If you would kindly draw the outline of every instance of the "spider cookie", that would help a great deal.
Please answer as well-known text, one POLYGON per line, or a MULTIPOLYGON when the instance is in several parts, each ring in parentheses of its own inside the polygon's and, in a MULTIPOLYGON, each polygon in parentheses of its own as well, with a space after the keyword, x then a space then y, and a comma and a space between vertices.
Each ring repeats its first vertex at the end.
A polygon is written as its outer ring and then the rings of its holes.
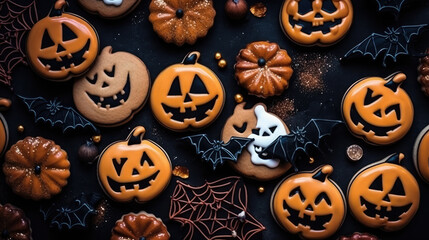
POLYGON ((151 91, 150 102, 153 113, 156 119, 164 126, 174 131, 198 130, 207 126, 217 119, 223 108, 225 97, 225 91, 221 82, 214 72, 197 62, 200 56, 200 52, 190 52, 181 63, 170 66, 161 72, 155 80, 151 91))
POLYGON ((277 186, 272 195, 271 200, 271 212, 277 223, 291 233, 298 234, 304 239, 324 239, 331 236, 341 227, 346 215, 346 200, 339 186, 333 181, 329 177, 333 171, 333 167, 329 165, 325 165, 311 172, 301 172, 293 174, 287 177, 277 186))
POLYGON ((420 196, 419 186, 415 178, 408 170, 401 166, 401 162, 404 157, 403 153, 391 155, 380 161, 365 167, 356 173, 349 183, 348 192, 348 204, 353 215, 358 221, 367 226, 373 228, 379 228, 385 231, 396 231, 401 229, 409 223, 417 211, 419 206, 420 196))
POLYGON ((325 1, 299 0, 285 0, 281 9, 280 16, 280 24, 284 32, 288 38, 297 44, 305 46, 311 46, 315 45, 322 46, 328 46, 336 43, 343 38, 348 31, 352 23, 353 15, 353 7, 350 0, 325 1))
POLYGON ((137 214, 131 213, 123 215, 121 219, 117 221, 112 231, 112 235, 110 240, 136 239, 153 240, 166 240, 170 239, 170 235, 161 219, 156 217, 152 214, 147 213, 143 211, 137 214))
POLYGON ((235 71, 235 76, 240 86, 246 88, 250 94, 264 98, 282 94, 284 90, 288 88, 290 79, 292 75, 293 71, 291 67, 291 59, 286 50, 280 48, 278 44, 265 41, 258 42, 254 42, 247 45, 246 48, 241 50, 236 58, 235 71))
POLYGON ((186 43, 192 45, 196 42, 197 39, 205 36, 214 23, 214 18, 216 14, 212 0, 152 0, 149 6, 150 15, 148 20, 152 23, 154 31, 167 43, 173 43, 178 46, 182 46, 186 43))
POLYGON ((84 9, 91 13, 97 14, 105 18, 109 18, 113 19, 120 18, 126 15, 132 11, 139 4, 141 0, 77 0, 82 5, 84 9))
POLYGON ((170 160, 166 152, 158 145, 150 140, 142 140, 146 129, 140 125, 132 130, 126 140, 114 142, 105 148, 99 157, 98 166, 98 178, 101 186, 106 194, 114 200, 120 202, 128 202, 134 199, 138 202, 146 202, 151 200, 160 194, 167 186, 171 178, 172 169, 170 160))
POLYGON ((285 123, 277 116, 271 113, 267 112, 265 104, 259 103, 249 109, 244 109, 245 102, 237 105, 232 116, 228 118, 221 133, 221 140, 226 143, 233 137, 237 137, 255 139, 251 141, 239 156, 236 162, 229 162, 232 168, 241 174, 247 177, 263 181, 271 180, 280 177, 292 166, 285 161, 281 161, 278 159, 264 159, 259 156, 259 152, 264 148, 269 146, 273 142, 280 136, 288 134, 289 130, 285 123))
POLYGON ((26 46, 28 61, 33 70, 43 78, 54 81, 66 81, 73 77, 81 76, 92 66, 97 56, 99 49, 99 41, 97 33, 93 26, 80 16, 70 13, 63 12, 67 1, 61 0, 57 0, 54 7, 48 16, 40 20, 34 25, 29 33, 26 46))
POLYGON ((145 65, 139 58, 132 54, 125 52, 118 52, 112 53, 112 47, 108 46, 103 49, 94 66, 84 77, 76 80, 73 89, 73 97, 76 107, 80 113, 99 126, 110 127, 121 125, 129 121, 144 105, 146 101, 150 87, 150 80, 149 73, 145 65))
POLYGON ((429 166, 428 162, 429 156, 429 126, 427 126, 421 131, 416 140, 414 146, 413 153, 413 157, 414 165, 418 173, 423 180, 429 183, 429 166))
POLYGON ((401 139, 409 130, 413 122, 414 112, 413 104, 409 96, 401 87, 402 82, 406 79, 406 75, 402 73, 395 73, 385 79, 378 77, 370 77, 362 79, 353 84, 346 92, 342 101, 342 112, 343 118, 350 132, 357 137, 361 138, 371 144, 378 145, 387 145, 395 142, 401 139))

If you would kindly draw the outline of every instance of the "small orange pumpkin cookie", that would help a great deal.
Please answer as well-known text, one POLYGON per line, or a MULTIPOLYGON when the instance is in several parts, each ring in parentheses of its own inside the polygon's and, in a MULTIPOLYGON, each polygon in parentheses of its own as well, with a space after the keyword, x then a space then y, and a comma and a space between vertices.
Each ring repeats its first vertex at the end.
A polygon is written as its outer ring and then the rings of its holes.
POLYGON ((107 18, 114 18, 112 19, 120 18, 126 15, 132 11, 139 4, 141 0, 77 0, 83 7, 87 11, 101 16, 107 18))
POLYGON ((170 66, 161 72, 155 80, 151 91, 150 102, 153 113, 157 120, 164 126, 174 131, 198 130, 207 126, 217 119, 223 108, 225 97, 225 93, 223 85, 215 73, 208 68, 198 63, 198 60, 200 56, 200 52, 190 52, 181 63, 170 66))
POLYGON ((416 140, 414 145, 413 154, 414 165, 418 173, 422 179, 428 183, 429 183, 429 130, 429 126, 427 126, 421 131, 416 140))
POLYGON ((67 157, 67 153, 63 150, 51 140, 45 139, 41 137, 28 137, 19 141, 8 150, 5 155, 5 161, 3 165, 3 171, 6 177, 6 182, 12 189, 14 193, 23 197, 35 200, 48 199, 61 192, 62 188, 67 184, 67 180, 70 175, 70 163, 67 157))
MULTIPOLYGON (((426 56, 420 59, 420 64, 418 68, 419 75, 418 77, 418 81, 421 85, 421 89, 425 94, 425 95, 429 96, 429 55, 426 56)), ((426 54, 429 54, 429 48, 426 50, 426 54)))
POLYGON ((24 212, 20 209, 10 204, 6 204, 2 206, 0 203, 0 239, 5 240, 32 240, 31 231, 32 233, 29 219, 26 217, 24 212))
POLYGON ((276 187, 271 198, 271 212, 278 224, 293 234, 298 234, 305 239, 324 239, 333 235, 341 227, 346 215, 346 203, 345 198, 339 186, 328 177, 333 171, 333 167, 329 165, 325 165, 311 172, 301 172, 293 174, 287 177, 276 187))
POLYGON ((83 74, 91 67, 95 60, 99 50, 99 40, 96 31, 93 26, 80 16, 70 13, 65 13, 64 9, 66 2, 63 0, 57 0, 55 6, 47 17, 40 20, 34 25, 29 33, 27 41, 27 54, 29 63, 37 74, 46 79, 56 81, 64 81, 83 74))
POLYGON ((254 42, 247 45, 246 48, 241 50, 236 58, 235 71, 235 76, 240 86, 246 88, 250 94, 265 98, 268 97, 282 94, 284 90, 288 88, 290 79, 292 75, 293 71, 291 67, 291 59, 286 50, 281 49, 277 43, 272 43, 265 41, 258 42, 254 42))
POLYGON ((334 44, 343 38, 348 31, 352 23, 353 15, 353 8, 351 0, 334 0, 330 1, 316 0, 285 0, 281 9, 280 16, 280 23, 285 34, 294 42, 300 45, 307 46, 319 45, 320 46, 328 46, 334 44))
POLYGON ((348 192, 348 201, 350 209, 353 215, 358 221, 367 226, 373 228, 379 228, 385 231, 396 231, 401 229, 409 223, 419 208, 420 192, 418 184, 413 175, 406 169, 400 165, 404 156, 402 153, 391 155, 380 161, 365 167, 356 173, 349 183, 348 192))
POLYGON ((186 43, 191 45, 195 43, 197 39, 205 36, 214 23, 214 18, 216 14, 212 0, 152 0, 149 6, 150 16, 149 14, 149 19, 153 26, 154 31, 167 43, 173 43, 179 46, 181 46, 186 43))
POLYGON ((378 77, 370 77, 362 79, 353 84, 346 92, 342 101, 342 112, 343 118, 348 128, 352 134, 374 145, 387 145, 395 142, 401 139, 409 130, 413 122, 414 114, 413 104, 409 96, 401 87, 402 82, 406 79, 406 75, 402 73, 395 73, 385 79, 378 77))
POLYGON ((116 201, 123 202, 130 201, 134 199, 139 202, 146 202, 158 196, 167 186, 171 178, 172 169, 170 159, 164 150, 158 145, 150 140, 142 140, 146 129, 140 125, 132 130, 126 140, 115 142, 106 147, 99 157, 98 166, 98 178, 101 186, 106 194, 116 201))
POLYGON ((143 211, 137 214, 131 213, 124 215, 121 219, 117 221, 112 231, 112 235, 110 240, 123 240, 127 239, 138 240, 142 239, 147 240, 168 240, 170 237, 166 227, 160 218, 155 217, 153 214, 149 214, 143 211))

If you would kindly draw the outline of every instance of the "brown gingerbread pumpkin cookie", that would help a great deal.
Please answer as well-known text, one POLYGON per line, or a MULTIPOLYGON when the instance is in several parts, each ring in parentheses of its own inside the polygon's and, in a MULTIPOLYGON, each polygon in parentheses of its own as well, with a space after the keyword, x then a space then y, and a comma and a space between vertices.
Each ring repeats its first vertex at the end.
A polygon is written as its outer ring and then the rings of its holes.
POLYGON ((212 0, 152 0, 149 7, 150 12, 149 19, 153 26, 154 31, 167 43, 173 43, 179 46, 181 46, 186 43, 191 45, 195 43, 197 39, 205 36, 214 23, 214 18, 216 14, 212 0))
POLYGON ((246 48, 241 50, 236 58, 235 71, 235 76, 239 84, 240 85, 248 90, 249 94, 264 98, 282 94, 284 90, 288 88, 289 84, 289 79, 291 78, 293 71, 291 67, 291 59, 286 50, 281 49, 278 44, 265 41, 258 42, 254 42, 247 45, 246 48))
POLYGON ((91 13, 97 14, 105 18, 120 18, 126 15, 132 11, 139 4, 141 0, 78 0, 84 9, 91 13))
POLYGON ((167 240, 170 238, 170 234, 168 233, 167 228, 163 223, 161 219, 157 218, 153 215, 145 212, 141 212, 137 214, 131 213, 124 215, 121 219, 117 221, 112 231, 111 240, 138 240, 142 239, 149 240, 167 240))
POLYGON ((15 143, 6 153, 3 167, 6 182, 12 189, 15 194, 34 200, 49 199, 54 195, 58 194, 67 183, 67 180, 70 175, 70 163, 67 158, 67 153, 52 141, 41 137, 28 137, 15 143))
POLYGON ((30 222, 22 210, 10 204, 6 204, 2 206, 0 203, 0 239, 9 240, 30 240, 32 239, 31 235, 31 231, 30 222))
MULTIPOLYGON (((420 59, 420 64, 418 68, 419 75, 418 77, 418 81, 421 85, 421 89, 428 97, 429 95, 429 55, 420 59)), ((429 47, 426 51, 426 54, 429 54, 429 47)))

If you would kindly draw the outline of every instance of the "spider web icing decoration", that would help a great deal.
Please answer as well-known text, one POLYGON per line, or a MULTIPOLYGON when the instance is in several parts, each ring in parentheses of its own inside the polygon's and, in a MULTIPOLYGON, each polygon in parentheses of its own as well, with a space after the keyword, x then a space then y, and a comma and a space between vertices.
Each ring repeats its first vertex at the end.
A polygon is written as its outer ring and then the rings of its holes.
POLYGON ((264 226, 248 213, 247 204, 247 191, 246 187, 239 177, 232 177, 225 178, 212 182, 206 182, 203 186, 194 187, 177 180, 177 185, 171 198, 169 217, 171 219, 180 222, 183 227, 186 223, 189 227, 188 232, 184 239, 193 239, 195 228, 204 239, 210 240, 217 239, 233 238, 241 240, 249 239, 259 232, 265 230, 264 226))
POLYGON ((26 32, 30 30, 34 23, 38 21, 37 9, 35 0, 31 1, 27 4, 18 4, 16 0, 0 0, 0 82, 8 86, 11 86, 11 73, 13 69, 17 64, 22 63, 26 64, 25 58, 25 54, 22 49, 22 41, 26 32))

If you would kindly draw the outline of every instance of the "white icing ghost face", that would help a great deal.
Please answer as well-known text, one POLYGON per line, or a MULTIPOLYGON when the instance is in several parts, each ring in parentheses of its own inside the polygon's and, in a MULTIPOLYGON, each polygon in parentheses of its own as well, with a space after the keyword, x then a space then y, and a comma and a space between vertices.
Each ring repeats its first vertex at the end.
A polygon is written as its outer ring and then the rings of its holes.
POLYGON ((280 160, 276 159, 263 159, 259 157, 258 152, 262 151, 262 149, 268 146, 281 135, 286 135, 287 133, 285 128, 282 122, 276 115, 266 112, 265 108, 261 105, 255 106, 255 114, 257 118, 257 122, 256 127, 248 137, 254 139, 254 141, 247 145, 247 149, 251 156, 251 160, 253 164, 258 165, 264 165, 270 168, 275 168, 279 166, 280 160))
POLYGON ((103 0, 103 1, 106 5, 110 5, 119 6, 122 4, 122 0, 103 0))

